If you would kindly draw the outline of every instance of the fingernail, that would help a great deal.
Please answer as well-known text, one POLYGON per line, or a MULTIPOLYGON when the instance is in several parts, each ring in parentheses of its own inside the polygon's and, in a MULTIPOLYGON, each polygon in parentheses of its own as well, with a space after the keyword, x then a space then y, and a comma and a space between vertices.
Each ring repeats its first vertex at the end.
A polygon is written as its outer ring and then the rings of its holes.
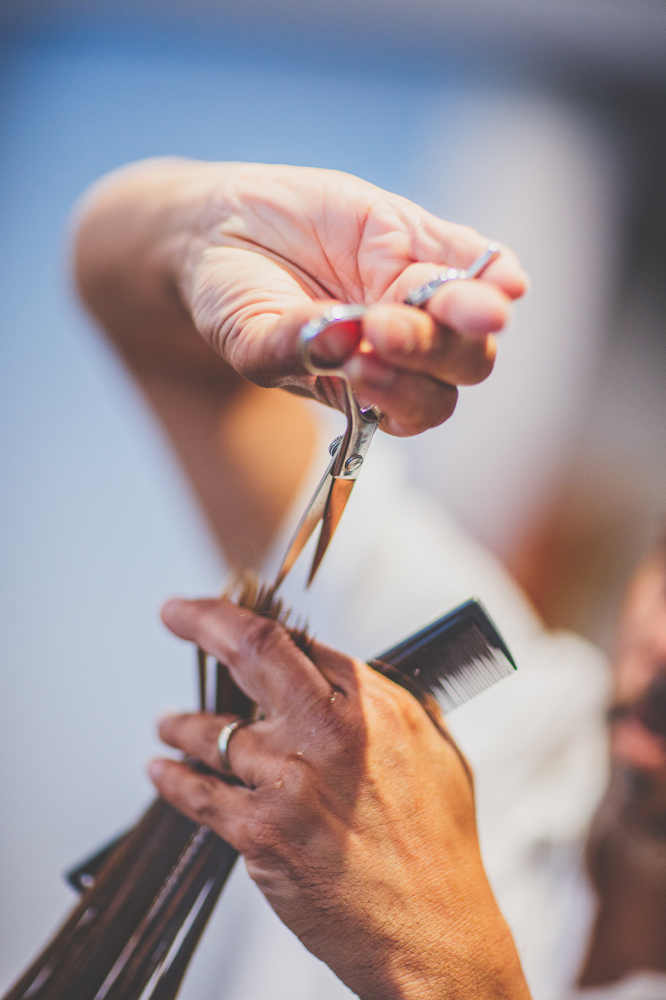
POLYGON ((161 776, 163 774, 165 763, 162 759, 154 759, 149 762, 147 770, 149 775, 152 780, 157 781, 161 776))
POLYGON ((375 357, 367 355, 355 355, 345 367, 345 371, 352 383, 361 383, 369 389, 386 390, 391 388, 396 381, 397 373, 394 368, 384 363, 375 357))

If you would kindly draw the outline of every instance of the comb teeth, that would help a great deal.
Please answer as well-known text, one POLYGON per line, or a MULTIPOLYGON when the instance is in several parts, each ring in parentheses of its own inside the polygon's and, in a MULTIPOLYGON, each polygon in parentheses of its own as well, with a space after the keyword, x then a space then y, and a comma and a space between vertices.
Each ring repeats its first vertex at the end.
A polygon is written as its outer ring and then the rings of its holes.
MULTIPOLYGON (((448 712, 485 690, 493 684, 514 672, 515 668, 502 652, 490 648, 483 634, 472 626, 468 634, 453 640, 450 647, 446 650, 446 659, 450 661, 449 672, 444 676, 437 676, 436 671, 431 671, 429 676, 423 677, 422 684, 425 689, 436 698, 443 712, 448 712)), ((418 682, 421 671, 413 678, 418 682)))
POLYGON ((386 664, 393 668, 406 682, 404 686, 425 700, 434 696, 443 712, 452 710, 515 671, 516 665, 500 634, 480 602, 470 600, 378 657, 379 665, 386 664))

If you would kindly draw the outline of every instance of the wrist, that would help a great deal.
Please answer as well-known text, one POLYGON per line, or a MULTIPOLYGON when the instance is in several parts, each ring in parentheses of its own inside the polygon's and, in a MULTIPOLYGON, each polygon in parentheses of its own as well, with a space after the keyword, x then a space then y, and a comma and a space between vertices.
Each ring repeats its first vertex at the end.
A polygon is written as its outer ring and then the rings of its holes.
POLYGON ((358 991, 359 1000, 453 1000, 530 1000, 529 992, 513 941, 507 931, 505 940, 471 935, 462 948, 450 947, 443 938, 435 947, 422 953, 396 957, 392 962, 388 955, 384 967, 389 975, 358 991))
POLYGON ((311 947, 362 1000, 516 1000, 530 1000, 530 995, 512 936, 481 869, 477 876, 465 878, 464 893, 460 893, 444 874, 437 885, 412 886, 414 892, 396 909, 382 907, 382 920, 376 923, 370 914, 366 914, 365 933, 351 933, 345 947, 341 945, 341 934, 334 940, 327 940, 320 949, 311 947))
POLYGON ((207 241, 206 232, 214 227, 216 214, 223 217, 224 192, 233 177, 226 164, 202 163, 180 158, 155 158, 119 168, 97 181, 81 198, 74 215, 75 246, 78 281, 85 301, 94 307, 104 290, 108 295, 118 282, 122 281, 123 301, 141 309, 154 308, 155 301, 169 289, 181 286, 193 259, 202 251, 207 241))
POLYGON ((76 278, 81 298, 136 374, 162 372, 181 380, 189 374, 200 380, 211 377, 216 384, 229 367, 216 361, 195 330, 188 298, 183 294, 188 265, 206 249, 206 231, 211 229, 224 208, 222 203, 233 184, 234 165, 201 163, 183 159, 167 158, 143 161, 112 172, 93 185, 81 199, 75 213, 73 229, 76 278))

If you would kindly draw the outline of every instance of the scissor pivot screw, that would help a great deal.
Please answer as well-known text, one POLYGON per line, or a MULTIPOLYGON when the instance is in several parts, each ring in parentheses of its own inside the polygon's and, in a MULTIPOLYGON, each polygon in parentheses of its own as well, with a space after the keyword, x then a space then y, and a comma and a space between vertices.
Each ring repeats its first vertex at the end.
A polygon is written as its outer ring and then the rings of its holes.
POLYGON ((329 448, 329 454, 334 457, 340 446, 343 439, 343 435, 339 435, 330 443, 329 448))
POLYGON ((363 461, 363 457, 359 454, 355 454, 350 456, 345 463, 345 469, 348 471, 354 471, 362 465, 363 461))

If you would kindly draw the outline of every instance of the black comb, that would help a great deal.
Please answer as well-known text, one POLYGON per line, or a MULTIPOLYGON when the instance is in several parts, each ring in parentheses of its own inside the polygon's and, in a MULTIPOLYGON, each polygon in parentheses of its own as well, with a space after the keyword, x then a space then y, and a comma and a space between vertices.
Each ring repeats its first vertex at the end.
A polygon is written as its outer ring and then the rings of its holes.
MULTIPOLYGON (((516 665, 509 650, 483 605, 472 598, 369 662, 371 666, 411 692, 432 715, 434 699, 440 711, 447 713, 515 671, 516 665)), ((79 892, 93 884, 96 875, 123 839, 123 834, 64 875, 70 885, 79 892)))
POLYGON ((450 711, 515 671, 516 665, 510 652, 493 622, 479 600, 471 599, 379 656, 370 665, 406 688, 424 704, 434 698, 443 713, 450 711))

